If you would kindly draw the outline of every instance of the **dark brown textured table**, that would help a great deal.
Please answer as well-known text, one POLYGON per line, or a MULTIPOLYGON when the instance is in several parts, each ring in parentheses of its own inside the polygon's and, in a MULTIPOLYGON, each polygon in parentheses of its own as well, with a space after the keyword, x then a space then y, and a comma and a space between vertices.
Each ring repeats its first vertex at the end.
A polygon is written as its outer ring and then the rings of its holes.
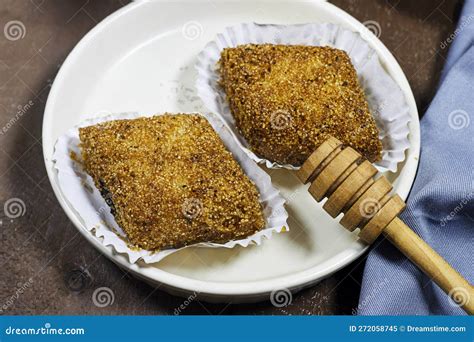
MULTIPOLYGON (((41 130, 44 108, 51 84, 62 62, 77 42, 103 18, 128 2, 124 0, 2 0, 0 6, 0 85, 0 258, 0 314, 172 314, 185 300, 153 288, 127 274, 99 253, 79 234, 63 212, 56 199, 49 184, 42 157, 41 130), (93 304, 92 295, 98 287, 108 287, 113 291, 114 301, 103 307, 93 304), (6 214, 2 206, 18 198, 25 204, 16 215, 6 214), (8 30, 15 22, 18 32, 8 30)), ((428 0, 409 1, 401 0, 335 0, 335 4, 363 22, 376 21, 375 28, 381 39, 395 56, 408 78, 414 93, 420 113, 424 112, 434 94, 447 49, 442 43, 453 33, 460 4, 456 1, 428 0)), ((243 305, 227 304, 210 304, 194 299, 180 314, 351 314, 357 306, 365 256, 313 287, 294 295, 291 305, 280 308, 272 306, 270 302, 243 305)))

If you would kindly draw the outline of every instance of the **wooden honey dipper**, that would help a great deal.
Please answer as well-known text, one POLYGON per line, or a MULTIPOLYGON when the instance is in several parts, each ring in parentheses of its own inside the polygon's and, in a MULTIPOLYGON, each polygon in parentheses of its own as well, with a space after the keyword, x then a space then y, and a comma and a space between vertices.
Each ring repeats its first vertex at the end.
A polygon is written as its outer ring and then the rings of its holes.
POLYGON ((437 284, 445 292, 470 315, 474 315, 474 289, 466 280, 401 220, 398 216, 405 208, 405 203, 397 194, 391 195, 392 185, 384 176, 374 179, 377 169, 352 148, 344 146, 337 138, 330 137, 314 151, 297 172, 297 176, 304 184, 311 183, 308 191, 319 203, 324 197, 328 198, 323 208, 334 218, 342 212, 344 216, 339 223, 351 232, 360 227, 359 238, 367 244, 373 243, 381 233, 437 284))

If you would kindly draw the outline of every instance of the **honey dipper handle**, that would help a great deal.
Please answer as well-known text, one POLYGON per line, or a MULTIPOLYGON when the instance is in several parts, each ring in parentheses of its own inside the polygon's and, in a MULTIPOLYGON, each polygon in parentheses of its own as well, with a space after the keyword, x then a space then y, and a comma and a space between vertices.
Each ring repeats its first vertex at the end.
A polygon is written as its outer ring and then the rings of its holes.
POLYGON ((427 244, 400 219, 397 217, 390 222, 383 232, 388 239, 393 244, 402 252, 427 275, 460 306, 470 315, 474 315, 474 290, 472 286, 438 254, 427 244))

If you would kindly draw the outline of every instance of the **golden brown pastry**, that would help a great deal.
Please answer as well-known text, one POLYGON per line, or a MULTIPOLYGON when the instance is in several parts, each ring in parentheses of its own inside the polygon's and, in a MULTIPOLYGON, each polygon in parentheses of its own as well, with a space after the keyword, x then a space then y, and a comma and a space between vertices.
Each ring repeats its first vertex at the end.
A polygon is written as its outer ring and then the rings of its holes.
POLYGON ((238 129, 256 154, 272 161, 283 164, 301 165, 320 144, 331 135, 357 150, 372 162, 379 160, 382 148, 375 122, 369 111, 368 104, 357 78, 357 74, 348 56, 344 51, 328 47, 275 45, 267 44, 258 45, 248 44, 222 50, 219 64, 221 77, 220 82, 225 91, 238 129))
POLYGON ((179 247, 201 242, 225 242, 246 237, 265 227, 265 223, 257 188, 245 174, 207 120, 199 115, 166 114, 158 116, 128 120, 115 120, 79 129, 84 167, 109 204, 117 222, 124 230, 132 244, 148 250, 179 247))

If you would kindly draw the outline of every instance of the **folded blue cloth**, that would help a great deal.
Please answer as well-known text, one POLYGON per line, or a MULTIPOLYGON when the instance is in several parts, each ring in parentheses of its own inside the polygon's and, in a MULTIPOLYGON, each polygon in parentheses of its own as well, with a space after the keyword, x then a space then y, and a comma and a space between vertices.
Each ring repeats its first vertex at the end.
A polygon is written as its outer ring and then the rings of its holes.
MULTIPOLYGON (((400 217, 435 250, 472 284, 474 280, 474 48, 474 0, 467 0, 464 5, 457 29, 443 44, 451 46, 442 76, 438 91, 421 122, 421 157, 417 176, 407 202, 407 209, 400 217)), ((358 310, 360 315, 460 315, 465 314, 442 290, 387 241, 380 237, 369 254, 365 268, 358 310)))

